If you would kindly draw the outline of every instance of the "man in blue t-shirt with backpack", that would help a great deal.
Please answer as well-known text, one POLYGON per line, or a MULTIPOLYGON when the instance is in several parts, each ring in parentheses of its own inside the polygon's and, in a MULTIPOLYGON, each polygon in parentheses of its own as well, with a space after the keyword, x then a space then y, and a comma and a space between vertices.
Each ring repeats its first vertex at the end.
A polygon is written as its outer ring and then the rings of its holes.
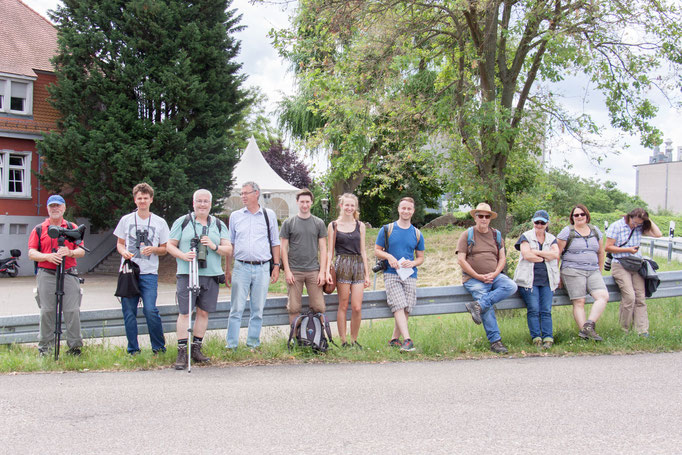
POLYGON ((419 230, 410 223, 415 210, 415 203, 413 198, 405 197, 400 200, 398 207, 399 220, 383 227, 380 231, 375 244, 375 254, 378 259, 384 260, 386 265, 384 279, 387 297, 387 303, 394 316, 395 322, 393 334, 388 346, 399 347, 401 351, 414 351, 414 344, 410 336, 408 328, 408 321, 409 315, 416 304, 417 267, 424 262, 424 239, 419 230), (402 335, 403 341, 399 341, 402 335))

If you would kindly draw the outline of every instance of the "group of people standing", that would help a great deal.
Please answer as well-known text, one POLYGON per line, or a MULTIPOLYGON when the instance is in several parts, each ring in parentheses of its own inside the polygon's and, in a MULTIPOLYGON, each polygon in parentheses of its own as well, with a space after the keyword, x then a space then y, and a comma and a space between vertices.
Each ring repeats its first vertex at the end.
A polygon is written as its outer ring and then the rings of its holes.
MULTIPOLYGON (((176 219, 170 229, 164 220, 150 211, 155 191, 145 182, 133 187, 133 198, 137 210, 122 217, 114 232, 121 261, 130 260, 139 265, 139 296, 121 298, 129 355, 139 354, 137 310, 141 299, 154 354, 167 350, 157 303, 159 257, 170 253, 177 261, 176 298, 179 312, 176 324, 178 351, 175 369, 185 369, 189 355, 197 364, 211 360, 201 351, 210 313, 216 310, 220 282, 231 288, 231 308, 227 326, 226 349, 238 348, 242 316, 248 300, 250 315, 245 345, 252 349, 258 349, 268 288, 283 272, 288 291, 287 309, 291 323, 301 314, 303 287, 308 291, 310 310, 325 313, 323 285, 335 283, 338 295, 337 330, 343 347, 363 349, 358 342, 364 289, 370 285, 365 226, 359 219, 358 197, 347 192, 338 199, 338 218, 327 225, 310 211, 315 197, 307 188, 296 193, 298 213, 284 221, 280 231, 274 212, 259 205, 260 189, 256 182, 245 182, 241 187, 242 208, 231 213, 228 225, 210 214, 212 195, 207 189, 197 190, 193 196, 193 212, 176 219), (200 291, 190 303, 189 268, 197 254, 191 243, 198 238, 205 254, 198 269, 200 291), (192 305, 197 310, 191 340, 187 337, 192 305), (350 334, 347 332, 347 306, 351 308, 350 334), (221 257, 226 258, 224 271, 221 257)), ((570 211, 570 224, 555 237, 548 232, 549 214, 541 209, 533 216, 533 229, 524 232, 515 244, 521 255, 513 280, 504 274, 506 253, 501 233, 489 225, 498 215, 483 202, 470 212, 476 223, 459 237, 456 254, 464 285, 475 301, 465 304, 475 324, 483 324, 492 352, 505 353, 493 305, 519 291, 527 306, 527 321, 533 345, 547 349, 554 344, 551 310, 553 293, 560 284, 567 289, 581 338, 601 341, 594 327, 609 299, 601 274, 605 250, 613 255, 613 275, 621 290, 620 323, 626 331, 633 325, 639 334, 648 337, 648 322, 642 277, 620 264, 619 258, 637 254, 642 234, 661 237, 661 231, 642 208, 634 210, 608 228, 605 242, 601 231, 590 224, 590 212, 580 203, 570 211), (584 307, 588 294, 595 299, 587 319, 584 307)), ((54 343, 54 270, 57 264, 65 263, 64 315, 69 353, 79 355, 82 344, 79 319, 80 289, 75 270, 75 259, 84 255, 84 249, 70 241, 59 247, 47 234, 49 225, 70 227, 64 219, 65 201, 60 195, 52 195, 47 202, 49 217, 31 232, 28 257, 38 263, 37 279, 40 316, 39 352, 45 355, 54 343)), ((417 302, 417 269, 424 261, 425 239, 411 221, 415 211, 415 200, 406 196, 398 202, 398 220, 381 227, 374 246, 375 257, 384 262, 384 279, 388 305, 394 317, 394 329, 388 345, 406 352, 415 350, 407 322, 417 302)))

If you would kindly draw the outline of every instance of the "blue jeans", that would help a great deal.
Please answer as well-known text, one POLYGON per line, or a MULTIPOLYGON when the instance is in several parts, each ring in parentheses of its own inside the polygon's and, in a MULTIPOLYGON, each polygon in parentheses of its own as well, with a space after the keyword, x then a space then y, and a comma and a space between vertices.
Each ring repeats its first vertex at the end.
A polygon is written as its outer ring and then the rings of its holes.
POLYGON ((158 276, 155 274, 140 274, 139 281, 140 295, 135 297, 122 297, 121 302, 126 334, 128 341, 127 351, 130 353, 140 351, 138 340, 137 310, 140 297, 143 302, 143 313, 146 320, 151 343, 153 351, 165 351, 165 341, 162 323, 158 310, 156 306, 158 283, 158 276))
POLYGON ((531 338, 553 338, 552 314, 551 316, 553 292, 549 286, 534 286, 531 288, 519 288, 519 292, 526 304, 527 308, 527 322, 531 338))
POLYGON ((473 278, 471 278, 462 284, 465 288, 480 305, 481 309, 481 319, 489 342, 492 343, 501 340, 499 329, 494 310, 494 304, 514 294, 517 290, 517 286, 515 282, 505 275, 501 273, 490 283, 485 283, 473 278))
POLYGON ((260 345, 260 334, 262 326, 263 313, 266 301, 270 278, 269 269, 269 263, 258 265, 247 264, 235 260, 232 276, 231 303, 226 340, 228 348, 232 349, 237 347, 239 339, 239 334, 243 312, 246 306, 246 301, 250 296, 249 303, 250 317, 248 327, 247 346, 256 347, 260 345))

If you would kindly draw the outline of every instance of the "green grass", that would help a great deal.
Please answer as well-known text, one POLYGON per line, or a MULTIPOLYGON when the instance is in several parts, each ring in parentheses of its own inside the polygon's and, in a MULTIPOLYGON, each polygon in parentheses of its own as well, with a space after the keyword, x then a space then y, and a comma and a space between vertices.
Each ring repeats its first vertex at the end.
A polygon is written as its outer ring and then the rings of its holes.
MULTIPOLYGON (((309 349, 297 348, 289 352, 286 347, 286 337, 282 335, 273 337, 254 352, 244 347, 232 352, 225 351, 223 336, 209 335, 205 340, 204 352, 213 358, 213 366, 315 363, 433 361, 448 359, 476 359, 498 357, 490 351, 483 327, 474 325, 468 314, 414 317, 410 321, 410 330, 417 349, 411 353, 402 353, 387 346, 393 327, 393 320, 364 321, 358 341, 364 346, 363 350, 334 347, 324 355, 313 354, 309 349)), ((610 303, 596 327, 605 340, 601 344, 578 338, 570 306, 555 307, 553 310, 555 345, 550 351, 542 351, 531 345, 526 323, 525 310, 498 311, 498 320, 503 340, 513 357, 606 354, 626 354, 646 352, 669 352, 682 350, 682 298, 669 298, 648 301, 651 338, 645 339, 631 333, 624 333, 618 326, 618 303, 610 303)), ((0 347, 0 372, 81 371, 150 370, 169 367, 174 362, 177 351, 173 344, 164 355, 155 356, 147 350, 135 357, 128 356, 123 346, 114 346, 106 340, 88 341, 81 357, 74 358, 66 354, 64 348, 58 362, 54 362, 53 357, 39 357, 35 347, 16 345, 0 347)))
MULTIPOLYGON (((229 353, 224 349, 224 337, 209 333, 205 340, 203 351, 213 359, 212 365, 253 365, 293 363, 392 362, 427 360, 486 358, 496 357, 490 350, 483 327, 474 325, 468 313, 415 317, 410 320, 410 331, 416 346, 416 352, 402 353, 387 346, 393 327, 393 320, 364 321, 360 333, 359 342, 364 346, 363 350, 333 348, 324 355, 313 354, 309 349, 286 350, 286 336, 280 335, 269 338, 255 353, 244 347, 229 353)), ((606 354, 625 354, 643 352, 669 352, 682 350, 682 297, 648 300, 651 339, 645 339, 621 331, 618 322, 618 302, 610 303, 597 325, 597 330, 606 340, 601 343, 587 342, 577 337, 577 329, 570 306, 555 307, 553 311, 555 346, 549 351, 541 351, 531 345, 527 327, 525 310, 497 311, 502 338, 513 357, 606 354)), ((146 348, 141 355, 130 357, 124 347, 114 345, 107 339, 87 340, 83 355, 78 358, 68 356, 64 347, 59 362, 54 362, 53 357, 39 357, 36 347, 23 345, 0 346, 0 373, 16 372, 150 370, 170 367, 177 353, 175 345, 170 345, 167 353, 156 357, 146 348)), ((461 273, 454 257, 454 245, 462 229, 434 229, 426 232, 426 263, 420 268, 419 286, 455 285, 461 283, 461 273)), ((657 258, 661 271, 681 270, 682 263, 674 261, 669 263, 663 258, 657 258)), ((367 234, 368 258, 373 263, 372 248, 379 229, 370 229, 367 234)), ((283 278, 270 287, 270 292, 285 295, 286 287, 283 278)), ((511 264, 519 254, 511 246, 515 240, 510 238, 507 243, 511 264)), ((383 289, 383 280, 379 279, 376 288, 383 289)))

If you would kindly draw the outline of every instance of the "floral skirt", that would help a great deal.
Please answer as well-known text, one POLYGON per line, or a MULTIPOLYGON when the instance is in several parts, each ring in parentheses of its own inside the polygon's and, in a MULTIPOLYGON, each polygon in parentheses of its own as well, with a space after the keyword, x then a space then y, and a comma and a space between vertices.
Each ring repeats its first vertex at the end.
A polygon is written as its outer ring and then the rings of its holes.
POLYGON ((335 267, 337 283, 356 284, 364 283, 364 264, 361 255, 336 255, 335 267))

